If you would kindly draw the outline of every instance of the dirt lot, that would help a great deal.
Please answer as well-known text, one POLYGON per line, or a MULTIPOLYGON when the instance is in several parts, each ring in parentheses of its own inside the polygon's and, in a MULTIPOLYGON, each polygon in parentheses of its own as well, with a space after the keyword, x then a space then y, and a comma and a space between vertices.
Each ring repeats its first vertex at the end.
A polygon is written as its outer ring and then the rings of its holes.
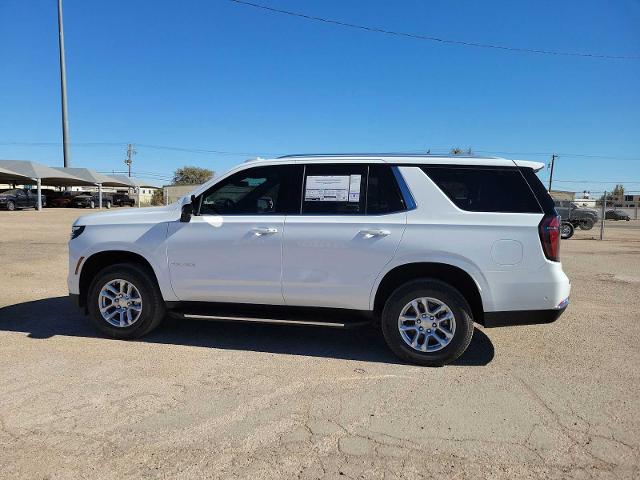
POLYGON ((551 325, 488 330, 477 329, 470 350, 457 364, 433 370, 398 363, 371 329, 344 331, 283 326, 255 326, 191 321, 165 325, 143 341, 129 342, 101 339, 66 299, 66 244, 77 210, 0 212, 0 477, 10 479, 123 478, 431 478, 640 478, 640 223, 608 224, 607 241, 595 241, 598 231, 580 232, 562 245, 564 266, 573 283, 572 304, 559 321, 551 325))

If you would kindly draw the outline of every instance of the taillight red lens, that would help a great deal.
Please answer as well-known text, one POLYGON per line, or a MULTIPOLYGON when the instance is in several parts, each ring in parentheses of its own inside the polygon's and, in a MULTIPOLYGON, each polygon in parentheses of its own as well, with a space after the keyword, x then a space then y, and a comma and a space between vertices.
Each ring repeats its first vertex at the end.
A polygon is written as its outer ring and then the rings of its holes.
POLYGON ((539 225, 539 235, 544 253, 547 259, 554 261, 559 261, 560 247, 560 226, 561 222, 559 216, 549 215, 544 216, 539 225))

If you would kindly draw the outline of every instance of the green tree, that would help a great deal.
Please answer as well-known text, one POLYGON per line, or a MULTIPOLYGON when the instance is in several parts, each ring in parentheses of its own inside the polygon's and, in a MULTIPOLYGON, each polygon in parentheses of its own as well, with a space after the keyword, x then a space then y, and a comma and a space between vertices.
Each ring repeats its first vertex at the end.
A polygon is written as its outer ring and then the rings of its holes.
POLYGON ((193 166, 185 166, 174 171, 173 184, 178 185, 198 185, 206 182, 214 176, 214 171, 204 168, 193 166))
POLYGON ((623 196, 624 194, 624 186, 620 184, 617 184, 613 190, 612 193, 613 196, 623 196))
POLYGON ((472 155, 473 153, 471 148, 466 149, 468 150, 463 150, 463 149, 459 147, 455 147, 451 149, 450 154, 455 155, 472 155))
POLYGON ((151 202, 152 207, 153 206, 159 206, 163 205, 164 200, 163 195, 163 190, 164 189, 160 188, 155 190, 154 191, 152 195, 151 202))

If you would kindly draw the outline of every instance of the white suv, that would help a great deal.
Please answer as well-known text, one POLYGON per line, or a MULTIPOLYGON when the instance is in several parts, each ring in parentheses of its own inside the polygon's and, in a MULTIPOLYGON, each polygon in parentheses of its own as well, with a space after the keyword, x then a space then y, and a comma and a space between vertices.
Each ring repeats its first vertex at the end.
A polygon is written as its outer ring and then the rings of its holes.
POLYGON ((422 365, 442 365, 457 359, 470 344, 475 322, 488 327, 556 321, 567 305, 571 286, 559 261, 559 222, 552 200, 535 174, 544 164, 496 158, 372 154, 363 155, 299 155, 247 162, 195 189, 193 194, 170 206, 95 214, 79 218, 73 226, 68 279, 69 292, 101 332, 114 338, 135 338, 152 331, 169 312, 181 317, 337 326, 348 326, 365 320, 379 325, 389 347, 402 359, 422 365))

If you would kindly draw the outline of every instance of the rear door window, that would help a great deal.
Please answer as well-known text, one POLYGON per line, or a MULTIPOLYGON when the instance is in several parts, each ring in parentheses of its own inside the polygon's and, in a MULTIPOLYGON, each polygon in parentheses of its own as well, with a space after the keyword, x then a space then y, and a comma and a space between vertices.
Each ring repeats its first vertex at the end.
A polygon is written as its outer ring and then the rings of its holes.
POLYGON ((312 164, 306 166, 302 191, 302 214, 349 215, 364 215, 366 206, 366 192, 367 166, 360 164, 312 164))

